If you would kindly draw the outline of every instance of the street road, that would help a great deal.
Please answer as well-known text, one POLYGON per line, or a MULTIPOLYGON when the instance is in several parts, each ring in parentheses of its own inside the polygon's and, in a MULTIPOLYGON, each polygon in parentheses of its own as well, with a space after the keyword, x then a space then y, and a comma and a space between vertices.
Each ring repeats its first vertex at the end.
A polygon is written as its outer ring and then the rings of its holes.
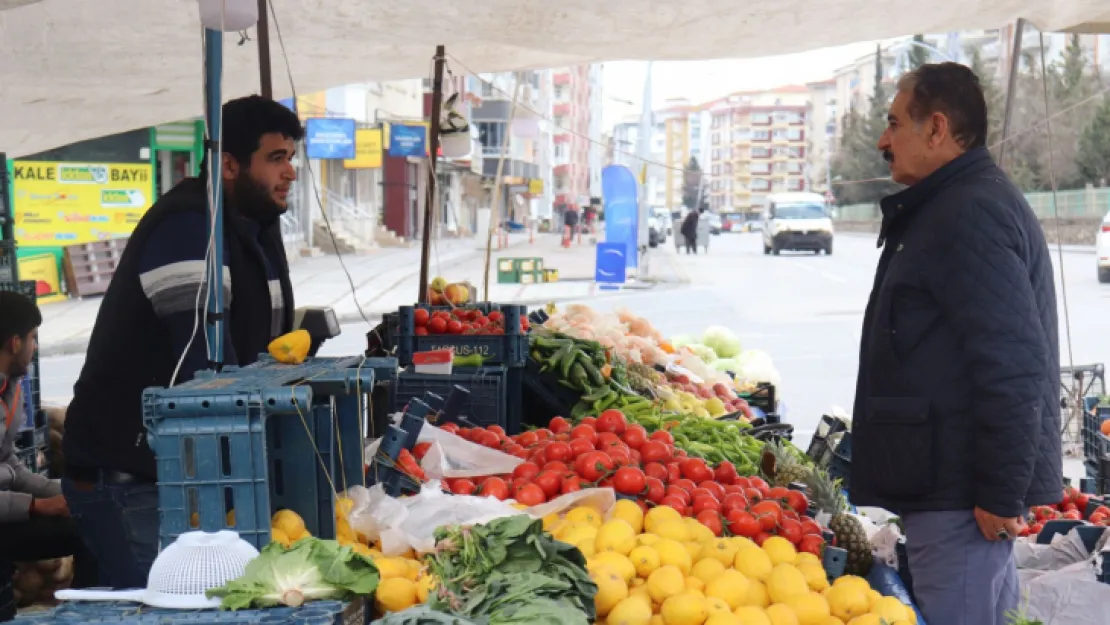
MULTIPOLYGON (((785 418, 796 426, 796 440, 804 447, 821 415, 836 405, 850 412, 858 360, 860 328, 878 254, 873 235, 838 234, 833 255, 791 254, 763 256, 759 233, 749 234, 724 234, 713 237, 708 255, 680 256, 675 263, 692 281, 686 286, 591 299, 588 303, 603 311, 625 306, 648 318, 665 334, 698 334, 709 324, 723 324, 740 334, 744 347, 762 349, 770 353, 783 378, 781 394, 786 407, 785 418)), ((1063 255, 1064 283, 1057 282, 1058 293, 1066 285, 1070 312, 1073 358, 1069 358, 1061 298, 1061 363, 1092 364, 1110 359, 1110 333, 1106 333, 1105 309, 1110 302, 1110 287, 1097 284, 1093 252, 1065 251, 1063 255)), ((83 359, 80 355, 43 359, 44 399, 61 403, 67 402, 83 359)), ((323 355, 355 354, 365 349, 365 324, 344 325, 342 336, 323 346, 323 355)), ((657 253, 674 254, 671 248, 657 253)))

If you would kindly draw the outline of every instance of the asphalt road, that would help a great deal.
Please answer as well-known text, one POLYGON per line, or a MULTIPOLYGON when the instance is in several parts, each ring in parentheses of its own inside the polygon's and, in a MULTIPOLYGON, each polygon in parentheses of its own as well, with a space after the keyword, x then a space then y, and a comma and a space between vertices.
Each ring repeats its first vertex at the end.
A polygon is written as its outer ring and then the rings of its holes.
MULTIPOLYGON (((677 258, 677 265, 692 281, 682 288, 622 294, 586 302, 603 311, 625 306, 648 318, 665 334, 699 333, 710 324, 723 324, 740 334, 745 347, 769 351, 783 378, 781 391, 787 421, 795 424, 798 443, 805 444, 821 415, 836 406, 851 410, 858 359, 860 328, 878 254, 872 235, 838 234, 833 255, 791 254, 763 256, 759 234, 725 234, 713 237, 708 254, 677 258)), ((1063 252, 1064 282, 1056 284, 1067 288, 1073 358, 1069 356, 1061 305, 1061 363, 1092 364, 1110 359, 1110 333, 1106 332, 1105 308, 1110 302, 1110 288, 1097 283, 1093 252, 1063 252)), ((44 399, 66 403, 83 360, 80 355, 43 359, 44 399)), ((323 355, 355 354, 365 349, 365 324, 344 325, 343 335, 323 346, 323 355)))

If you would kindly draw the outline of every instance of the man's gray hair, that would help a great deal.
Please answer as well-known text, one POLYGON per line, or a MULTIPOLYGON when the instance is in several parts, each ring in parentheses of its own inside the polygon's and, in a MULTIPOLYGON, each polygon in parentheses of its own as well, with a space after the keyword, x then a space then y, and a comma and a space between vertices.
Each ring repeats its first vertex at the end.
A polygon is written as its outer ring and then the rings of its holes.
POLYGON ((899 92, 910 94, 909 113, 914 122, 923 123, 929 116, 940 113, 947 118, 951 135, 964 150, 985 146, 988 127, 987 107, 979 78, 966 66, 952 62, 944 63, 923 65, 901 76, 897 84, 899 92))

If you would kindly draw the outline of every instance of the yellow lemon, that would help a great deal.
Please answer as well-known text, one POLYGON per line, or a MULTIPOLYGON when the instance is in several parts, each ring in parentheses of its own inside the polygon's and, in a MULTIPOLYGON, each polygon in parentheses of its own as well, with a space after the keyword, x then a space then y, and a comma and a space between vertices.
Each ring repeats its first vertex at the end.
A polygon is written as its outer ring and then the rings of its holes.
POLYGON ((870 613, 878 615, 883 619, 892 623, 901 620, 908 620, 908 613, 910 610, 900 601, 893 597, 882 597, 874 604, 870 606, 870 613))
POLYGON ((686 518, 684 521, 691 535, 692 539, 701 542, 705 542, 710 541, 716 538, 712 531, 695 518, 686 518))
POLYGON ((683 544, 670 539, 662 539, 653 546, 660 557, 661 564, 666 565, 672 565, 677 567, 682 571, 683 575, 687 575, 691 571, 692 565, 692 559, 689 552, 683 544))
POLYGON ((596 539, 586 539, 579 542, 575 545, 583 555, 584 557, 589 558, 593 557, 597 553, 596 546, 596 539))
POLYGON ((689 541, 684 543, 683 543, 691 557, 691 561, 694 562, 700 559, 704 547, 703 543, 695 541, 689 541))
POLYGON ((603 568, 591 572, 591 577, 598 587, 595 597, 595 604, 598 616, 605 616, 619 603, 629 597, 629 591, 626 580, 613 570, 603 568))
POLYGON ((305 523, 302 517, 292 510, 286 509, 282 509, 275 513, 271 519, 271 526, 279 529, 285 533, 289 538, 295 542, 307 534, 305 523))
MULTIPOLYGON (((619 548, 627 542, 633 540, 635 536, 635 532, 632 527, 625 521, 620 519, 616 519, 604 523, 597 531, 595 539, 596 548, 598 552, 613 551, 621 552, 619 548)), ((622 555, 626 555, 629 551, 625 551, 622 555)))
POLYGON ((431 593, 438 586, 438 581, 434 575, 427 574, 419 578, 416 583, 417 597, 417 601, 420 603, 426 603, 431 593))
POLYGON ((749 547, 759 548, 757 544, 749 538, 741 536, 735 536, 727 539, 737 546, 738 549, 749 547))
POLYGON ((814 564, 821 565, 822 561, 814 554, 807 552, 798 552, 796 558, 795 564, 800 566, 800 565, 809 563, 814 564))
POLYGON ((683 520, 675 520, 673 521, 664 521, 658 524, 653 533, 664 539, 669 539, 683 543, 691 541, 693 538, 689 528, 683 520))
POLYGON ((413 581, 417 581, 421 575, 424 569, 422 562, 418 560, 410 560, 406 559, 405 562, 409 570, 406 576, 409 579, 413 581))
POLYGON ((741 625, 772 625, 770 620, 761 608, 752 606, 741 606, 734 611, 734 615, 739 618, 741 625))
POLYGON ((843 621, 833 616, 829 616, 825 621, 821 622, 821 625, 844 625, 843 621))
POLYGON ((873 589, 868 589, 865 594, 866 594, 870 608, 868 609, 873 609, 876 604, 879 600, 883 598, 883 595, 873 589))
POLYGON ((644 533, 636 537, 637 544, 644 546, 652 546, 659 542, 660 537, 654 534, 644 533))
POLYGON ((883 621, 878 615, 872 614, 865 614, 849 620, 847 625, 890 625, 883 621))
POLYGON ((631 581, 636 575, 636 571, 634 566, 628 558, 616 552, 603 552, 595 555, 587 565, 588 570, 607 568, 611 569, 624 579, 626 583, 631 581))
POLYGON ((811 592, 802 573, 791 564, 778 564, 772 571, 766 583, 769 596, 773 603, 785 603, 793 597, 811 592))
POLYGON ((565 519, 570 523, 591 525, 599 529, 603 520, 600 512, 592 507, 584 506, 580 506, 571 510, 566 514, 565 519))
POLYGON ((666 625, 661 615, 654 613, 649 625, 666 625))
POLYGON ((653 615, 650 600, 646 601, 630 596, 616 604, 608 614, 606 620, 607 625, 649 625, 653 615))
POLYGON ((291 547, 292 542, 286 533, 278 527, 271 527, 271 538, 272 542, 280 543, 287 548, 291 547))
POLYGON ((378 569, 379 575, 382 580, 396 578, 407 578, 409 574, 409 568, 407 562, 400 558, 391 558, 380 558, 375 563, 378 569))
POLYGON ((716 597, 708 596, 706 600, 707 608, 709 615, 712 616, 718 613, 726 613, 730 615, 732 614, 732 609, 727 602, 720 598, 716 597))
POLYGON ((745 598, 744 604, 750 606, 764 608, 770 605, 771 603, 766 586, 763 582, 749 578, 749 585, 747 594, 745 598))
POLYGON ((649 589, 646 583, 641 584, 630 588, 629 595, 630 598, 636 597, 644 599, 647 604, 650 608, 654 602, 649 589))
POLYGON ((858 586, 853 584, 840 584, 838 579, 838 583, 834 583, 825 596, 831 611, 832 615, 846 621, 869 612, 870 605, 865 591, 860 590, 858 586))
POLYGON ((376 604, 381 612, 399 612, 407 609, 417 603, 417 587, 414 582, 402 577, 396 577, 381 580, 375 592, 376 604))
POLYGON ((651 546, 639 546, 631 550, 627 556, 632 563, 638 576, 645 579, 655 570, 661 565, 660 557, 657 551, 651 546))
POLYGON ((666 625, 703 625, 708 617, 708 610, 705 599, 693 593, 683 593, 666 599, 663 603, 660 612, 666 625))
POLYGON ((728 611, 721 613, 711 613, 704 625, 744 625, 740 618, 728 611))
POLYGON ((686 589, 684 575, 680 569, 672 565, 663 565, 651 573, 647 581, 647 587, 652 600, 656 603, 660 604, 667 599, 680 593, 686 589))
POLYGON ((827 574, 821 565, 807 562, 797 565, 798 570, 802 573, 811 590, 816 592, 820 592, 830 587, 827 577, 827 574))
POLYGON ((733 565, 737 551, 740 549, 739 545, 725 538, 715 538, 703 543, 703 549, 700 555, 701 560, 711 556, 727 567, 733 565))
POLYGON ((547 515, 542 518, 543 524, 543 529, 546 531, 551 532, 552 530, 561 520, 555 512, 551 514, 547 515))
POLYGON ((644 527, 647 532, 652 533, 657 533, 656 529, 659 524, 670 521, 682 522, 683 517, 675 510, 667 506, 657 506, 649 510, 645 516, 644 521, 644 527))
POLYGON ((719 598, 728 603, 730 609, 734 609, 744 604, 748 593, 749 580, 741 573, 732 569, 723 571, 706 585, 706 596, 719 598))
POLYGON ((611 511, 611 518, 615 520, 622 520, 629 524, 633 529, 635 534, 639 534, 643 530, 644 518, 644 513, 640 507, 634 501, 621 499, 617 501, 611 511))
POLYGON ((725 565, 713 557, 706 557, 697 561, 693 566, 690 572, 690 575, 699 579, 703 582, 707 584, 726 569, 725 565))
POLYGON ((793 564, 797 558, 797 552, 793 544, 786 539, 779 536, 772 536, 764 541, 762 548, 765 553, 769 556, 774 565, 783 564, 793 564))
POLYGON ((834 581, 834 586, 849 586, 854 587, 865 593, 870 589, 869 583, 862 577, 851 575, 845 575, 838 578, 834 581))
POLYGON ((789 606, 783 604, 777 603, 766 608, 765 613, 770 621, 771 625, 800 625, 797 616, 789 606))
POLYGON ((774 567, 769 555, 765 552, 757 547, 748 548, 742 547, 736 553, 733 563, 734 568, 742 573, 748 578, 765 581, 769 578, 774 567))
POLYGON ((557 538, 563 542, 573 545, 576 545, 585 540, 590 539, 596 540, 599 531, 596 527, 583 523, 581 524, 573 524, 563 531, 557 538))
POLYGON ((690 576, 685 578, 685 585, 688 590, 704 593, 706 585, 703 581, 698 578, 690 576))
POLYGON ((794 612, 800 625, 821 625, 831 616, 830 609, 824 597, 814 592, 810 592, 806 594, 794 597, 786 603, 794 612))

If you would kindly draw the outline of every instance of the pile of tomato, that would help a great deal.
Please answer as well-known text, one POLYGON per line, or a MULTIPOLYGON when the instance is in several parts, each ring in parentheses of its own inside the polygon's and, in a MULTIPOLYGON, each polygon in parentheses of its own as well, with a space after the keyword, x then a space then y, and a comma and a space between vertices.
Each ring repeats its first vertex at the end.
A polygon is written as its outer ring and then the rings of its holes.
POLYGON ((560 496, 591 487, 612 488, 620 497, 634 499, 644 508, 663 505, 696 519, 719 536, 745 535, 760 544, 773 534, 787 538, 801 550, 819 555, 824 544, 821 527, 806 514, 810 504, 803 492, 768 485, 762 478, 738 475, 734 466, 726 461, 713 467, 675 447, 673 438, 666 430, 649 433, 640 425, 630 424, 619 410, 606 410, 597 417, 586 417, 577 426, 558 416, 547 427, 509 437, 501 427, 461 428, 454 424, 439 426, 472 442, 524 459, 511 474, 474 479, 449 479, 444 487, 453 493, 511 499, 528 506, 539 505, 560 496))
POLYGON ((1092 498, 1089 494, 1083 493, 1071 486, 1064 489, 1061 501, 1055 505, 1036 506, 1031 509, 1026 525, 1021 534, 1023 536, 1035 536, 1039 534, 1046 522, 1059 519, 1076 520, 1085 520, 1092 524, 1105 527, 1110 525, 1110 508, 1105 505, 1099 505, 1092 510, 1088 517, 1087 514, 1092 498))
MULTIPOLYGON (((431 311, 418 307, 414 312, 415 335, 502 335, 506 333, 504 314, 497 310, 484 314, 480 309, 456 308, 449 311, 445 310, 431 311)), ((526 317, 522 316, 520 323, 521 333, 527 332, 530 325, 526 317)))

